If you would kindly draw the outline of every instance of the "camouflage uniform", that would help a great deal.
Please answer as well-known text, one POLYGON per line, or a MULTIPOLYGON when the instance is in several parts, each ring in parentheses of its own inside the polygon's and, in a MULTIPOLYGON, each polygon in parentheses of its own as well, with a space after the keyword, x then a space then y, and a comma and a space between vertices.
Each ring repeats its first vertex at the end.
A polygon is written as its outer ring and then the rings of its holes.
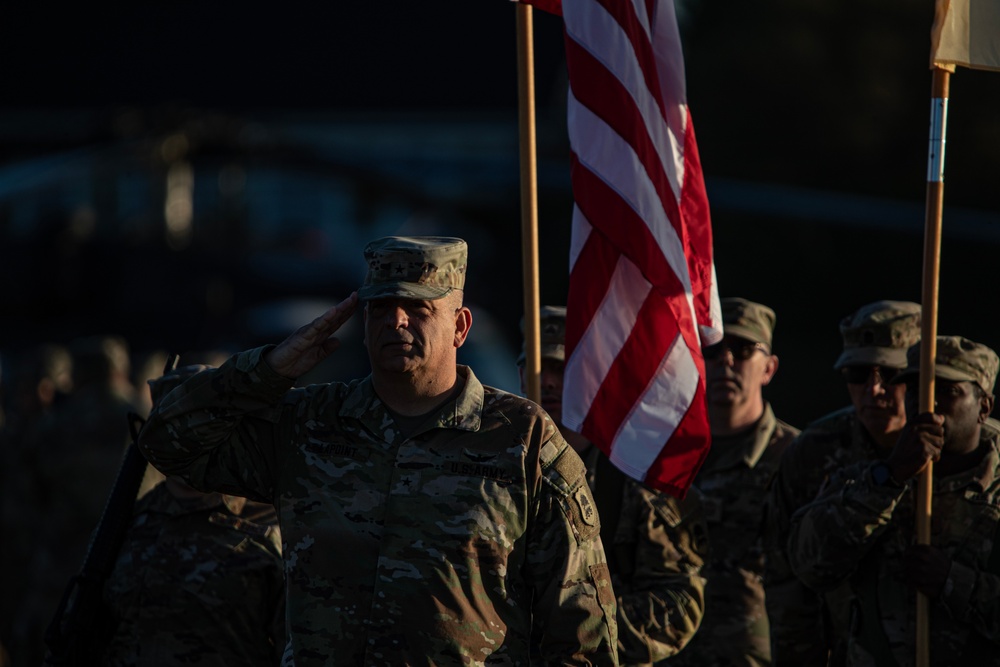
MULTIPOLYGON (((707 581, 705 617, 701 627, 688 647, 678 657, 677 664, 697 666, 716 665, 722 667, 767 665, 770 661, 769 628, 763 585, 765 555, 761 530, 766 489, 777 468, 782 453, 799 431, 776 418, 770 405, 764 401, 764 412, 752 427, 733 436, 713 436, 712 447, 693 484, 702 493, 710 541, 709 558, 703 572, 707 581)), ((729 298, 722 301, 724 334, 770 347, 775 317, 771 308, 741 299, 729 298)))
POLYGON ((707 581, 705 617, 701 627, 688 647, 678 657, 677 664, 733 666, 769 664, 769 627, 763 585, 765 557, 760 528, 766 488, 777 467, 782 452, 798 433, 796 429, 775 418, 770 405, 766 405, 764 415, 748 433, 731 438, 715 438, 707 459, 695 480, 695 486, 703 495, 710 539, 709 559, 703 572, 707 581))
POLYGON ((101 665, 270 665, 277 664, 284 648, 284 588, 279 534, 274 507, 236 497, 211 494, 180 498, 170 492, 168 483, 161 483, 137 502, 131 527, 104 590, 104 599, 117 626, 101 665))
MULTIPOLYGON (((913 494, 910 487, 890 488, 873 483, 870 463, 864 462, 840 470, 830 479, 830 492, 793 518, 791 561, 802 580, 820 590, 832 588, 846 579, 856 600, 852 605, 851 635, 847 652, 847 665, 914 665, 914 627, 915 591, 898 580, 900 555, 913 543, 913 494)), ((991 450, 976 469, 934 481, 932 543, 954 560, 942 600, 931 605, 931 655, 935 665, 1000 665, 1000 576, 993 544, 1000 519, 1000 436, 993 425, 983 428, 982 439, 991 450), (989 662, 974 660, 965 652, 979 632, 991 642, 989 662)))
POLYGON ((284 541, 291 646, 296 665, 323 664, 333 656, 349 664, 426 664, 430 661, 482 664, 527 664, 527 638, 532 618, 543 628, 543 654, 551 661, 614 663, 614 596, 598 536, 600 527, 579 457, 569 450, 550 420, 530 402, 480 384, 468 367, 459 367, 466 384, 458 399, 446 404, 407 439, 374 393, 370 379, 290 390, 291 383, 260 361, 263 348, 239 354, 216 371, 206 371, 170 394, 150 419, 141 440, 144 453, 165 474, 181 474, 195 487, 243 494, 278 507, 284 541))
POLYGON ((809 425, 785 450, 767 498, 764 535, 767 546, 767 563, 765 585, 767 611, 771 629, 772 661, 775 666, 785 665, 796 666, 825 665, 836 638, 846 636, 847 607, 844 593, 827 592, 825 599, 804 585, 792 572, 784 546, 793 512, 813 500, 825 480, 834 472, 855 463, 879 458, 877 447, 858 419, 853 407, 847 407, 830 414, 809 425))
MULTIPOLYGON (((617 665, 615 599, 600 539, 600 523, 579 457, 568 447, 551 420, 531 402, 481 384, 468 367, 458 366, 461 391, 405 433, 376 393, 372 376, 362 380, 297 388, 262 361, 262 348, 238 354, 217 370, 199 374, 167 396, 150 418, 139 443, 151 462, 166 474, 181 474, 195 487, 233 493, 276 504, 284 540, 289 648, 285 655, 297 664, 419 664, 527 665, 533 630, 545 661, 562 664, 617 665)), ((360 297, 399 296, 391 282, 402 276, 411 299, 437 298, 462 285, 449 266, 464 272, 465 262, 412 259, 445 246, 404 241, 372 244, 366 252, 370 270, 360 297), (428 297, 424 288, 441 291, 428 297)))
MULTIPOLYGON (((860 462, 881 459, 884 455, 859 419, 854 407, 850 406, 829 414, 810 424, 788 447, 782 457, 767 498, 765 529, 765 540, 767 547, 766 602, 771 631, 772 663, 775 667, 826 666, 832 651, 836 665, 848 633, 849 617, 849 593, 844 586, 821 595, 805 586, 794 574, 788 562, 786 546, 791 518, 795 511, 812 501, 826 479, 839 469, 860 462)), ((844 346, 834 368, 851 364, 874 365, 902 368, 906 366, 905 350, 920 338, 920 306, 910 302, 880 301, 862 307, 839 323, 844 346)))
MULTIPOLYGON (((683 501, 650 489, 626 476, 594 445, 585 442, 581 456, 586 464, 587 480, 601 518, 601 534, 617 598, 618 654, 622 665, 647 665, 673 656, 686 645, 700 624, 704 609, 704 580, 700 574, 707 548, 706 527, 699 493, 693 489, 683 501)), ((543 306, 539 313, 541 358, 556 362, 565 362, 565 329, 566 309, 562 306, 543 306)), ((526 354, 523 348, 517 364, 525 363, 526 354)), ((558 385, 554 384, 547 391, 558 392, 558 385)), ((563 373, 551 371, 561 379, 563 373)))
MULTIPOLYGON (((800 579, 817 590, 830 590, 847 582, 852 595, 850 629, 846 655, 846 665, 906 666, 914 664, 916 591, 900 579, 901 557, 914 542, 914 484, 896 485, 881 483, 872 474, 878 464, 862 461, 835 471, 822 488, 817 499, 792 516, 788 558, 800 579)), ((1000 434, 996 421, 989 420, 981 426, 980 443, 987 453, 976 467, 945 477, 933 477, 933 506, 931 543, 951 559, 951 566, 940 599, 930 603, 930 654, 933 665, 1000 665, 1000 549, 993 548, 1000 524, 1000 434)), ((939 340, 938 364, 947 363, 947 350, 939 340)), ((991 391, 997 368, 994 354, 987 391, 991 391)))
POLYGON ((605 545, 618 607, 618 652, 621 665, 642 665, 661 661, 678 653, 693 637, 701 622, 705 606, 705 579, 700 575, 707 549, 707 535, 700 493, 693 488, 683 501, 649 489, 620 472, 596 446, 583 453, 587 468, 587 480, 602 518, 602 540, 605 545))

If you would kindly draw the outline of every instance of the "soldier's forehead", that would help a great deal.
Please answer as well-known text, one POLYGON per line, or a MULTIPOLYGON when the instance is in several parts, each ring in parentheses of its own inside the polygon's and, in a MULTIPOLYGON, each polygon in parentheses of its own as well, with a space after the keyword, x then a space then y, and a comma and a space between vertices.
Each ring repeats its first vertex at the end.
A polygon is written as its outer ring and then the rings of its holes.
POLYGON ((366 307, 372 305, 379 306, 395 304, 414 306, 419 305, 433 305, 436 300, 419 299, 395 295, 373 297, 365 302, 366 307))

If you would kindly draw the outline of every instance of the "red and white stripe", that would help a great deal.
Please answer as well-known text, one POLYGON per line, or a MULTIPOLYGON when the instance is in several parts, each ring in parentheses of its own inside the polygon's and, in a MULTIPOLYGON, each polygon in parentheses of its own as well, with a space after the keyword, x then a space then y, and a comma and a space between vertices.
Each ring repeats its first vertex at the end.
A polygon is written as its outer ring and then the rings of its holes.
POLYGON ((687 110, 681 44, 672 0, 562 0, 570 90, 568 112, 574 196, 570 286, 567 304, 567 361, 564 383, 563 422, 595 442, 627 475, 672 494, 684 496, 710 445, 701 344, 716 343, 723 335, 713 261, 710 216, 690 114, 687 110))

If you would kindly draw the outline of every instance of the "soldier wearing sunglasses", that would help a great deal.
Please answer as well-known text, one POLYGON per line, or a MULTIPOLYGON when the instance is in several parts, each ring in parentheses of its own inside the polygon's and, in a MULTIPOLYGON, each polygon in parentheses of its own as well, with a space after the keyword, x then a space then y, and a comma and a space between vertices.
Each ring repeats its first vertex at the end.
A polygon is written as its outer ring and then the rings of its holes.
POLYGON ((731 667, 768 665, 770 657, 769 631, 762 581, 765 557, 760 528, 767 485, 775 471, 782 452, 799 431, 776 418, 762 391, 778 370, 778 358, 771 349, 776 313, 767 306, 739 298, 722 299, 724 338, 719 344, 705 348, 707 400, 712 437, 711 449, 693 484, 702 493, 707 517, 710 555, 703 571, 707 581, 705 617, 691 644, 670 664, 731 667))
POLYGON ((920 339, 920 305, 910 302, 884 300, 864 305, 839 323, 844 347, 834 366, 845 385, 852 404, 810 423, 784 453, 768 497, 766 529, 768 548, 768 569, 765 585, 771 630, 773 666, 840 664, 850 621, 848 591, 844 587, 821 596, 807 588, 793 573, 788 563, 787 544, 791 517, 796 510, 812 501, 827 478, 838 470, 861 461, 882 460, 888 456, 906 422, 904 385, 890 383, 907 365, 906 350, 920 339))
POLYGON ((919 413, 920 343, 908 351, 908 367, 893 380, 899 386, 905 386, 908 423, 886 458, 874 462, 864 461, 836 471, 815 500, 793 516, 788 548, 790 561, 802 580, 817 590, 848 586, 852 593, 850 634, 844 665, 890 667, 915 664, 915 593, 920 590, 929 600, 929 664, 935 666, 957 665, 1000 666, 1000 548, 996 543, 1000 528, 1000 433, 990 415, 994 405, 993 392, 1000 360, 991 348, 959 336, 936 337, 934 412, 919 413), (932 481, 933 508, 929 544, 915 544, 915 479, 929 461, 934 461, 932 481))

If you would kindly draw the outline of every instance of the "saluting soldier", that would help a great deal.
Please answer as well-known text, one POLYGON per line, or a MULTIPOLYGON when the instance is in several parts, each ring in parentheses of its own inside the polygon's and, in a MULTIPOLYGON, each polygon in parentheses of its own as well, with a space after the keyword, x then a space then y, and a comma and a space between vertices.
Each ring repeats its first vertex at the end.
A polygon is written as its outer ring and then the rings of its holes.
POLYGON ((456 354, 468 336, 474 318, 462 300, 468 248, 462 239, 437 237, 388 237, 369 243, 364 252, 369 271, 360 290, 287 338, 283 343, 237 354, 217 370, 202 372, 168 395, 152 414, 139 442, 149 459, 165 474, 179 474, 197 488, 238 494, 277 505, 284 543, 289 651, 296 664, 528 664, 533 625, 543 658, 549 663, 617 665, 615 599, 600 538, 600 525, 580 460, 544 412, 528 400, 482 385, 469 367, 457 365, 456 354), (360 299, 364 306, 365 341, 372 375, 349 382, 292 388, 295 381, 338 347, 333 335, 356 310, 360 299))

